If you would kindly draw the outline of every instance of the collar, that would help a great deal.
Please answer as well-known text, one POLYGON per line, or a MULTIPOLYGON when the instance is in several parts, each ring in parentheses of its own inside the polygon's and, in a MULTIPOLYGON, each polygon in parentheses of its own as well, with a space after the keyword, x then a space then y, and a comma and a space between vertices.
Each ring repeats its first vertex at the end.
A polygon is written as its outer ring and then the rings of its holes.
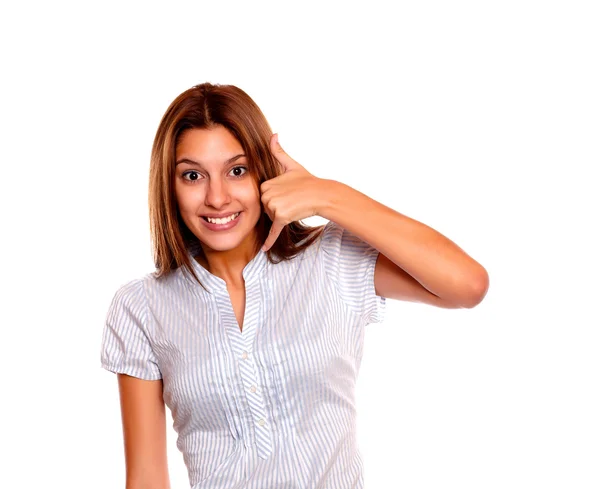
MULTIPOLYGON (((187 252, 194 270, 199 279, 210 293, 213 294, 218 291, 227 291, 227 284, 223 279, 214 275, 197 262, 194 256, 198 254, 198 248, 194 246, 190 246, 187 252)), ((244 268, 242 272, 246 288, 251 285, 262 277, 265 273, 268 260, 266 252, 259 250, 255 256, 244 268)))

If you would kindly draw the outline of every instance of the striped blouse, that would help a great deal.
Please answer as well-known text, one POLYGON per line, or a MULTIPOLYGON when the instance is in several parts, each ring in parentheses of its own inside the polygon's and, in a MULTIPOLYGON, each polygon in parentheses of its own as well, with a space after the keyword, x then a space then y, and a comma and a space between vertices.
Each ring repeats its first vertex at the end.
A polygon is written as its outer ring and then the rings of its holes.
MULTIPOLYGON (((384 320, 386 299, 375 294, 374 272, 378 251, 331 220, 319 238, 295 258, 272 265, 262 250, 244 267, 246 301, 242 332, 238 325, 224 280, 210 273, 192 258, 194 268, 207 292, 181 267, 158 280, 151 273, 122 285, 114 295, 106 317, 101 346, 101 367, 146 380, 163 380, 163 397, 172 414, 178 449, 182 452, 191 488, 232 489, 237 488, 276 489, 346 489, 363 487, 363 464, 356 437, 355 385, 363 353, 364 326, 384 320)), ((190 247, 187 252, 193 257, 197 251, 190 247)))

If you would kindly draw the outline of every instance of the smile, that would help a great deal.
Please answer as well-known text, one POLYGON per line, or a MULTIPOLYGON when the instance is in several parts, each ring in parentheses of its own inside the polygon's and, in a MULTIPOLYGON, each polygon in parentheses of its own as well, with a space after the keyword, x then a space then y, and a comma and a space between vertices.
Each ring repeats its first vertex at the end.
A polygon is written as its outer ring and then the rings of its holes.
POLYGON ((232 214, 231 215, 223 218, 217 218, 215 219, 203 216, 203 219, 207 221, 208 222, 215 224, 225 224, 235 219, 239 216, 240 212, 232 214))
POLYGON ((222 218, 213 219, 202 215, 202 223, 208 230, 213 231, 226 231, 231 229, 235 227, 240 221, 242 212, 238 212, 222 218))

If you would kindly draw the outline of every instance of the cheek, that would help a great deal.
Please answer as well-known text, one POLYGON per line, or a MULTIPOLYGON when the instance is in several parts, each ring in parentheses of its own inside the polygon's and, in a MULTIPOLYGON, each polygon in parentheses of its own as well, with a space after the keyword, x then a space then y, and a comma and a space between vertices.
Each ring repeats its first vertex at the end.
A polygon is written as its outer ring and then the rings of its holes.
POLYGON ((195 213, 198 203, 202 201, 202 195, 200 195, 198 191, 190 191, 186 188, 181 186, 175 185, 175 197, 178 204, 179 209, 183 214, 188 213, 195 213))
POLYGON ((261 197, 260 193, 257 187, 249 187, 244 189, 240 194, 240 198, 243 199, 247 206, 251 206, 260 205, 261 203, 260 199, 261 197))

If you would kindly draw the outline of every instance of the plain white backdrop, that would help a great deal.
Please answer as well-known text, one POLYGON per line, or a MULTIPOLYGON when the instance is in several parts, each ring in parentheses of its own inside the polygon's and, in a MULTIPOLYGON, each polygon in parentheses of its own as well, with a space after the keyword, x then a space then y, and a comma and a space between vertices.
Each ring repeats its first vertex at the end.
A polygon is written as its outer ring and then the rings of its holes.
MULTIPOLYGON (((443 310, 420 304, 389 301, 386 322, 367 326, 364 357, 357 387, 359 442, 364 461, 366 488, 439 489, 600 488, 600 342, 598 304, 598 177, 592 177, 600 162, 600 40, 595 2, 526 0, 495 2, 457 1, 365 2, 37 2, 1 7, 0 36, 2 55, 1 102, 2 322, 2 465, 0 487, 13 488, 51 487, 100 489, 124 487, 124 457, 116 375, 100 368, 100 341, 108 304, 119 285, 153 270, 148 224, 147 189, 150 149, 156 128, 169 103, 183 90, 203 81, 239 85, 259 104, 287 152, 316 176, 340 180, 398 211, 426 223, 451 239, 487 268, 491 285, 486 299, 473 310, 443 310)), ((170 473, 172 489, 190 487, 167 410, 170 473)))

